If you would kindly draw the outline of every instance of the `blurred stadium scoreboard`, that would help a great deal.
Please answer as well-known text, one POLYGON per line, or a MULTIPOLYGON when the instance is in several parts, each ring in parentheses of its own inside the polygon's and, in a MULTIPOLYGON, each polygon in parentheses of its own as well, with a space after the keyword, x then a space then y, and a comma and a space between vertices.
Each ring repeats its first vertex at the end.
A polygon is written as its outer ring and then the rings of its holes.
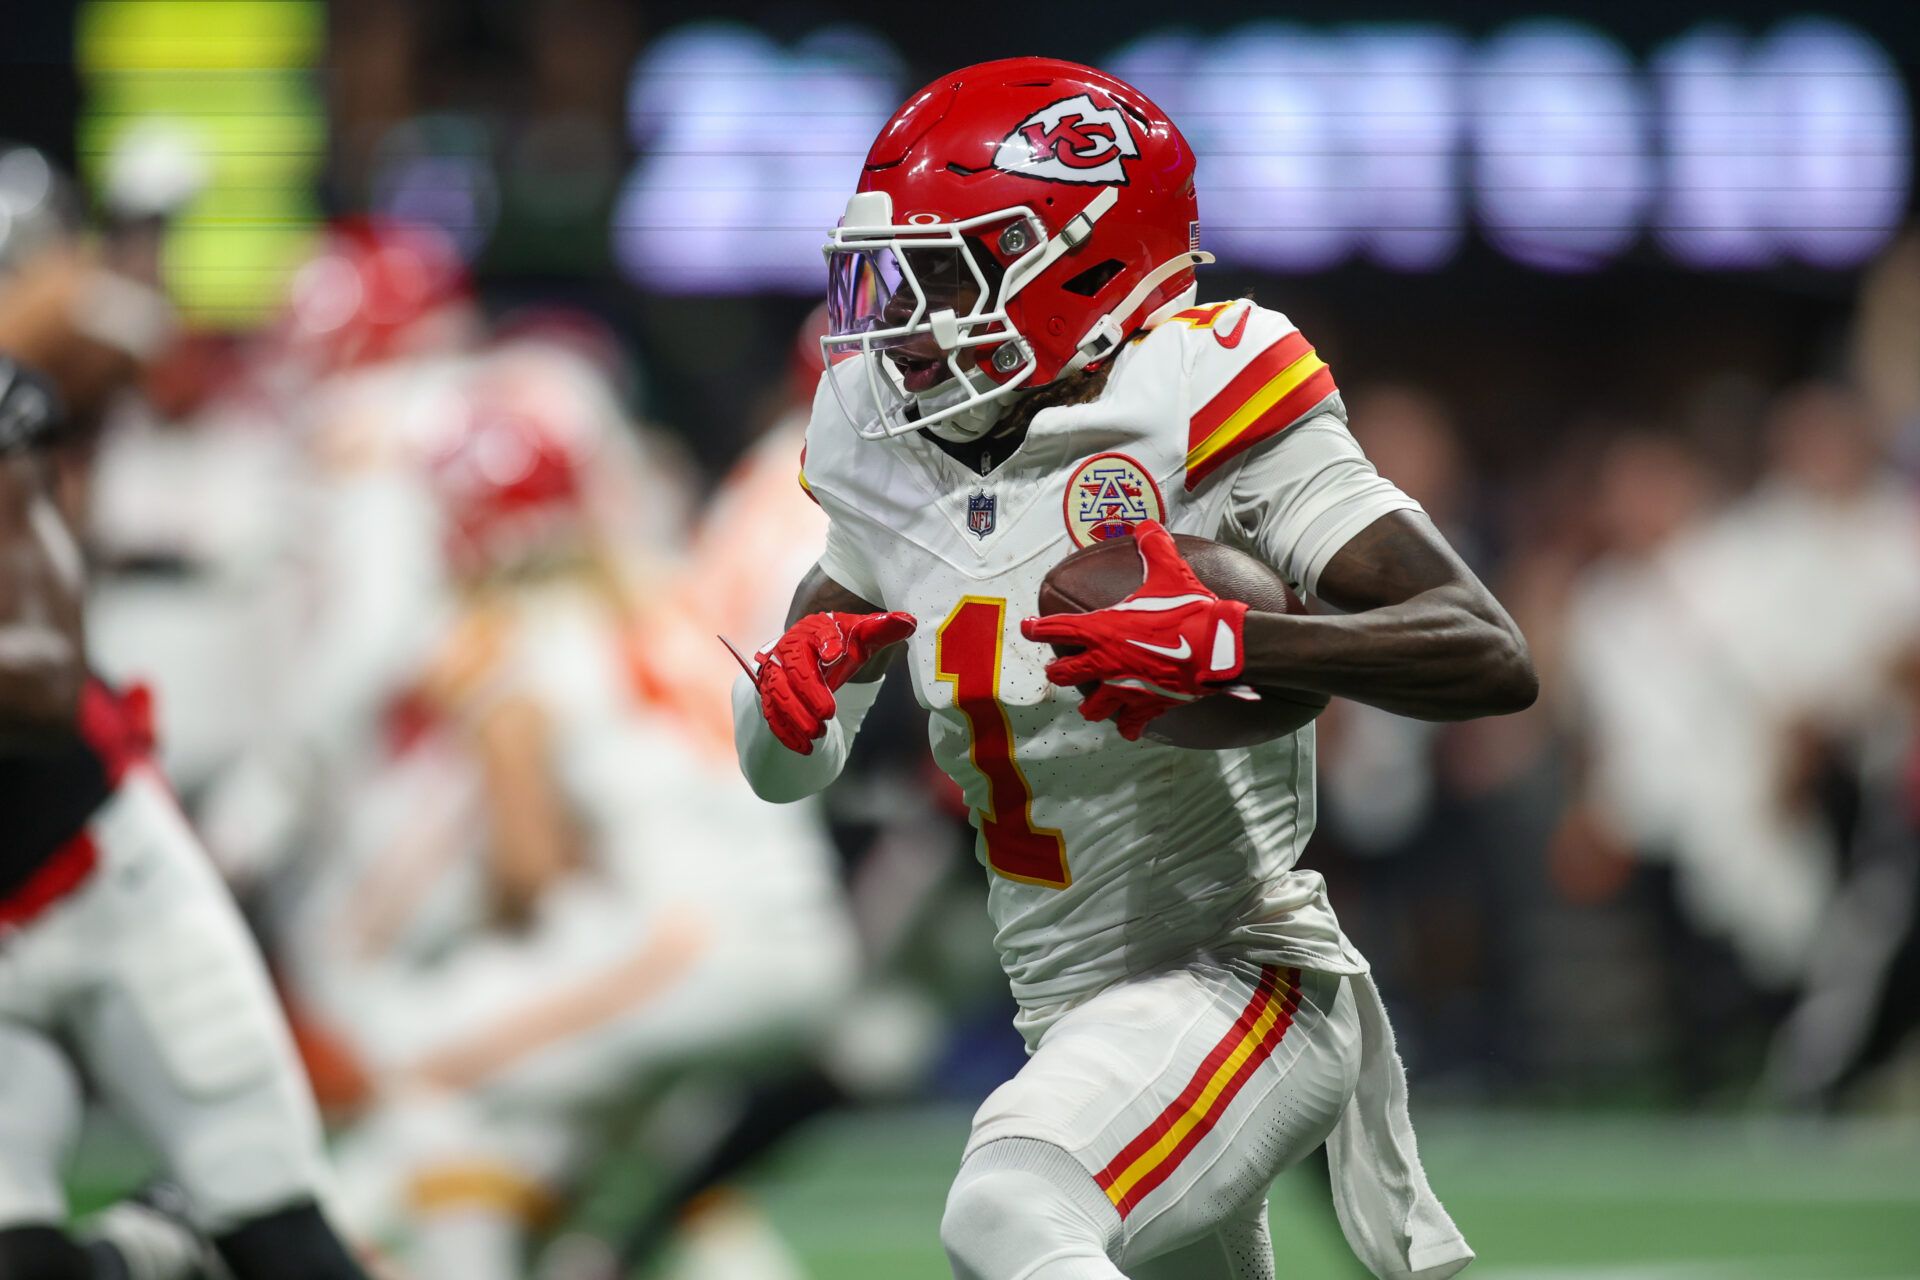
MULTIPOLYGON (((74 9, 73 57, 83 96, 75 137, 83 173, 97 182, 118 140, 155 120, 186 127, 206 153, 209 184, 174 230, 169 274, 191 312, 238 323, 271 310, 329 192, 447 227, 483 271, 529 269, 547 281, 611 274, 654 295, 802 297, 821 289, 820 233, 838 217, 868 141, 903 96, 943 66, 1034 50, 1100 63, 1138 82, 1179 120, 1201 156, 1203 240, 1235 273, 1461 277, 1499 267, 1501 279, 1614 276, 1623 265, 1706 283, 1778 271, 1793 279, 1847 279, 1911 216, 1919 18, 1913 4, 1852 0, 1813 17, 1799 4, 1628 6, 1561 0, 1545 13, 1357 0, 1338 22, 1275 21, 1268 6, 1220 0, 1196 24, 1172 27, 1165 4, 1115 0, 1093 11, 979 0, 952 24, 909 22, 882 0, 845 0, 831 9, 743 0, 660 8, 625 85, 625 155, 600 186, 553 147, 538 187, 544 199, 574 180, 583 188, 548 237, 577 256, 525 251, 527 228, 503 200, 503 114, 488 100, 424 102, 425 114, 397 122, 364 186, 329 173, 328 6, 319 0, 49 0, 74 9)), ((512 66, 511 50, 433 50, 431 57, 512 66)), ((542 11, 478 4, 501 34, 542 11)), ((458 10, 466 0, 426 0, 422 13, 458 10)))
POLYGON ((169 230, 165 266, 169 285, 185 311, 203 321, 238 323, 254 320, 279 304, 287 273, 305 251, 319 219, 319 188, 326 159, 327 107, 314 71, 325 52, 326 6, 319 0, 88 0, 76 10, 73 57, 85 94, 75 138, 81 174, 102 203, 111 203, 116 189, 162 187, 182 180, 186 168, 199 190, 169 230))
MULTIPOLYGON (((1601 20, 1530 17, 1471 32, 1441 21, 1315 25, 1259 20, 1208 31, 1148 29, 1108 48, 1057 48, 1087 33, 1027 42, 1102 65, 1140 85, 1180 122, 1200 157, 1204 244, 1241 268, 1295 274, 1365 262, 1395 273, 1443 271, 1476 239, 1510 262, 1541 272, 1592 272, 1646 251, 1680 270, 1850 269, 1871 258, 1908 215, 1912 185, 1912 66, 1863 27, 1836 17, 1788 16, 1698 24, 1630 47, 1601 20)), ((706 21, 669 28, 650 41, 632 69, 628 123, 636 160, 613 211, 614 256, 628 279, 652 291, 693 294, 817 291, 821 231, 837 219, 870 137, 932 62, 903 52, 880 23, 827 25, 781 40, 746 22, 706 21)))

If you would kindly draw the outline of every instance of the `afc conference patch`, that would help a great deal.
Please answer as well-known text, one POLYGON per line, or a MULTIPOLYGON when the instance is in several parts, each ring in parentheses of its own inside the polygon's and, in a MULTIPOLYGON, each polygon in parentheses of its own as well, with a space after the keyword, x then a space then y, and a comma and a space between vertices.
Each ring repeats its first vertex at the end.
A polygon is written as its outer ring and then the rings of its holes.
POLYGON ((1127 534, 1134 526, 1145 520, 1165 521, 1165 508, 1160 491, 1142 466, 1131 457, 1114 452, 1096 455, 1081 463, 1068 482, 1063 501, 1065 524, 1077 548, 1127 534))
POLYGON ((978 539, 983 539, 994 530, 996 518, 996 499, 994 495, 983 491, 978 491, 968 496, 967 529, 978 539))

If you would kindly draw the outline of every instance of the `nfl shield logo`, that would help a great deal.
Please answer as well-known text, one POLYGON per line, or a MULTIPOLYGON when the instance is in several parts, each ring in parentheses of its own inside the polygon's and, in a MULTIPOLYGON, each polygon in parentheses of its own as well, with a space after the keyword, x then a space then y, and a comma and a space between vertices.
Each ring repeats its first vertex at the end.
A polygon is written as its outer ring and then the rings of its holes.
POLYGON ((983 539, 994 530, 996 514, 996 499, 994 495, 984 492, 976 492, 968 497, 967 527, 978 539, 983 539))

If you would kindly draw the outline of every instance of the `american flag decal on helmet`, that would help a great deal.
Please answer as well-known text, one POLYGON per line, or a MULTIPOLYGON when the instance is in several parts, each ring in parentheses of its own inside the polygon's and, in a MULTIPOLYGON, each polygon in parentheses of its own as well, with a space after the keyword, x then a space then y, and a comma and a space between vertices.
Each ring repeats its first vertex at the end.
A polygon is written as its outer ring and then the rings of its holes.
POLYGON ((1198 252, 1200 243, 1200 222, 1195 219, 1189 221, 1188 246, 1189 252, 1198 252))

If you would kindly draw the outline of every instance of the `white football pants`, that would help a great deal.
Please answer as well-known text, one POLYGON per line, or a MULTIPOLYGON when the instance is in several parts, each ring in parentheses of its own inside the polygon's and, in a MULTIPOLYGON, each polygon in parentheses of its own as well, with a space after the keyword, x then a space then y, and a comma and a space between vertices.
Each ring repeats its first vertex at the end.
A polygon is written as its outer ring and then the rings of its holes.
POLYGON ((1027 1065, 983 1103, 948 1201, 941 1236, 958 1280, 1269 1280, 1275 1275, 1265 1202, 1272 1179, 1325 1142, 1353 1091, 1359 1072, 1360 1034, 1353 998, 1340 976, 1204 957, 1180 969, 1120 983, 1069 1012, 1049 1029, 1027 1065))
POLYGON ((317 1114, 259 955, 230 896, 156 773, 135 765, 88 825, 100 859, 88 881, 24 926, 0 932, 0 1226, 63 1222, 68 1214, 61 1176, 81 1119, 80 1071, 95 1085, 107 1104, 155 1148, 171 1177, 186 1191, 199 1226, 214 1235, 299 1200, 320 1197, 324 1157, 317 1114))

